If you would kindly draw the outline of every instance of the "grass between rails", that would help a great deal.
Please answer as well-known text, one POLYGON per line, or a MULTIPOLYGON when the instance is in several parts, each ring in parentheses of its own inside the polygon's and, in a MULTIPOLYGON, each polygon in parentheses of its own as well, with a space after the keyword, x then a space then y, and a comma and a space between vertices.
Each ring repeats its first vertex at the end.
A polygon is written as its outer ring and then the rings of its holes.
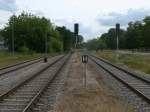
POLYGON ((93 52, 95 55, 101 57, 114 63, 119 63, 120 65, 120 63, 127 66, 132 69, 144 72, 148 74, 150 74, 150 55, 146 55, 134 54, 118 53, 114 51, 115 52, 109 51, 98 51, 100 52, 95 53, 97 52, 93 52))
POLYGON ((38 58, 44 56, 44 55, 39 53, 29 54, 19 54, 17 53, 13 56, 10 52, 4 51, 0 51, 0 68, 1 68, 11 65, 21 62, 33 59, 38 58))

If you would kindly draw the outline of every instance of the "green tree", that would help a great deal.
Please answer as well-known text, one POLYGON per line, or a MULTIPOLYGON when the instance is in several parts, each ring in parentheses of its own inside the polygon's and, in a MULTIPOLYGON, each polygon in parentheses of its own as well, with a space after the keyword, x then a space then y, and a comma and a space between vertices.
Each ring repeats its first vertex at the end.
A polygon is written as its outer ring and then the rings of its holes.
POLYGON ((125 39, 124 41, 126 42, 126 48, 131 49, 139 48, 144 47, 142 37, 143 39, 142 32, 142 28, 143 30, 142 25, 140 21, 136 21, 135 23, 131 22, 129 23, 129 27, 127 29, 125 39))
POLYGON ((143 26, 143 33, 142 31, 143 36, 142 41, 143 39, 142 43, 143 42, 145 48, 149 48, 150 50, 150 16, 146 17, 145 18, 143 21, 145 24, 143 26))
MULTIPOLYGON (((116 29, 113 28, 109 29, 110 30, 106 33, 102 34, 100 38, 103 42, 104 43, 105 43, 108 49, 116 49, 116 37, 117 39, 116 34, 116 29)), ((120 48, 124 48, 125 45, 123 44, 125 44, 123 38, 124 40, 125 32, 125 31, 121 29, 119 33, 119 44, 120 42, 119 46, 120 48)))
POLYGON ((88 46, 86 47, 90 50, 97 50, 99 46, 98 43, 98 39, 92 39, 88 41, 86 46, 88 46))
POLYGON ((98 41, 98 50, 102 50, 107 48, 106 42, 100 38, 98 41))
POLYGON ((61 37, 62 42, 63 40, 64 51, 67 51, 74 47, 75 41, 75 37, 74 33, 67 29, 65 28, 67 27, 62 26, 64 27, 57 27, 56 30, 60 33, 61 37))
POLYGON ((60 48, 61 41, 63 40, 61 40, 59 32, 58 32, 50 21, 44 17, 40 17, 23 12, 21 15, 17 16, 13 16, 10 18, 8 23, 6 27, 1 31, 3 36, 5 37, 5 42, 10 50, 12 50, 12 28, 14 25, 14 35, 15 51, 17 51, 19 52, 21 48, 25 49, 25 48, 30 50, 32 51, 41 52, 45 52, 45 44, 47 39, 47 43, 51 43, 53 45, 49 46, 48 44, 48 47, 53 47, 47 49, 52 49, 52 51, 56 51, 57 52, 62 51, 63 47, 62 45, 60 48), (54 43, 56 44, 54 47, 54 43), (59 45, 58 46, 58 47, 55 46, 59 45), (53 42, 50 42, 51 41, 53 42))

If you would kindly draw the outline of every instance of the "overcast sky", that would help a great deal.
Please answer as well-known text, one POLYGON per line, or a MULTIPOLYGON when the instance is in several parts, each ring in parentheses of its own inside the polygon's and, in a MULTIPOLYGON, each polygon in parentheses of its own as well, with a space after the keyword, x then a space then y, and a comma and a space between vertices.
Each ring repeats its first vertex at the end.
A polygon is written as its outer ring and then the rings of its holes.
POLYGON ((145 16, 150 15, 150 0, 97 0, 0 0, 0 28, 1 28, 7 23, 10 16, 14 13, 18 15, 19 14, 23 11, 29 12, 35 14, 39 16, 44 16, 50 19, 56 25, 62 26, 66 26, 68 28, 73 31, 73 26, 76 22, 80 24, 80 34, 84 36, 85 40, 99 36, 110 28, 115 26, 115 25, 118 21, 122 26, 124 29, 130 21, 142 20, 145 16))

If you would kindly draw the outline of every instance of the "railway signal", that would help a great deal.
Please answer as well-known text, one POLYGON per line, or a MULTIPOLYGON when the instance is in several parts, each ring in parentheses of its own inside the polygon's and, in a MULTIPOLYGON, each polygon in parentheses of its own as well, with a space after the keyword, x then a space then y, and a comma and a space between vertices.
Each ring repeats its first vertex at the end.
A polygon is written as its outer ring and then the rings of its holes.
POLYGON ((75 49, 77 47, 78 39, 79 27, 79 25, 80 24, 76 23, 74 25, 74 32, 76 40, 75 41, 75 49))
POLYGON ((75 35, 78 35, 79 31, 79 25, 80 24, 76 23, 74 25, 74 31, 75 35))
POLYGON ((120 24, 117 23, 116 26, 116 34, 117 44, 116 48, 117 46, 117 50, 119 50, 119 38, 120 28, 120 24))

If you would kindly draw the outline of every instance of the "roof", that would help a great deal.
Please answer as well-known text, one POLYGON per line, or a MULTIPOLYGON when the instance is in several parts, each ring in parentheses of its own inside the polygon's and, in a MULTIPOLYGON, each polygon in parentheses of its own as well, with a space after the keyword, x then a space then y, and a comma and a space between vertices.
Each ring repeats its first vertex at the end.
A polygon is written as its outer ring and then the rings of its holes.
POLYGON ((4 41, 0 41, 0 44, 4 44, 4 41))

